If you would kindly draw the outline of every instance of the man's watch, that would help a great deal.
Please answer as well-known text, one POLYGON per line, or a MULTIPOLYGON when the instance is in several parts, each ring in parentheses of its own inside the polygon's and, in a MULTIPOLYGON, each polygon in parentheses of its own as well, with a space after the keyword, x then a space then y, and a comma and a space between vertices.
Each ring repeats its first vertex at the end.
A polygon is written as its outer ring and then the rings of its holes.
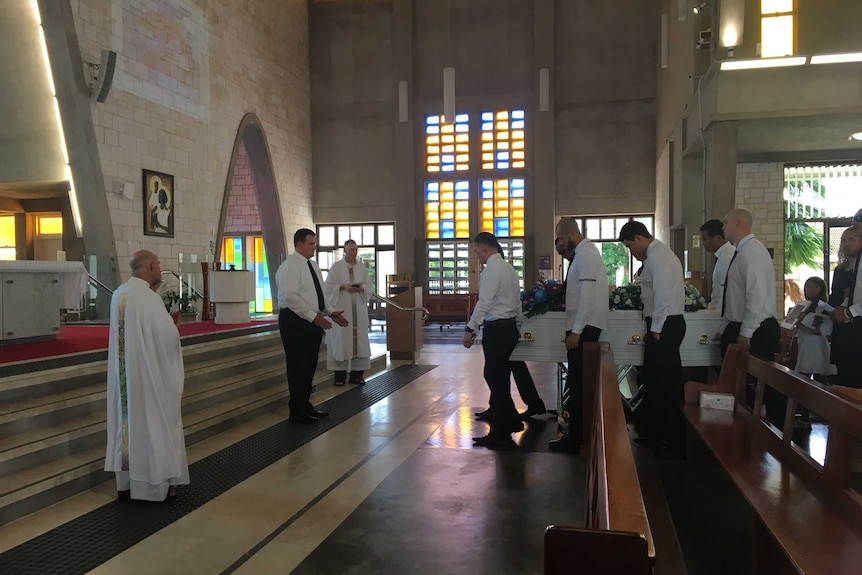
POLYGON ((465 326, 465 331, 469 333, 474 333, 474 330, 468 326, 466 328, 465 326))
POLYGON ((847 307, 844 309, 844 313, 847 320, 852 320, 854 316, 853 315, 849 307, 847 307))

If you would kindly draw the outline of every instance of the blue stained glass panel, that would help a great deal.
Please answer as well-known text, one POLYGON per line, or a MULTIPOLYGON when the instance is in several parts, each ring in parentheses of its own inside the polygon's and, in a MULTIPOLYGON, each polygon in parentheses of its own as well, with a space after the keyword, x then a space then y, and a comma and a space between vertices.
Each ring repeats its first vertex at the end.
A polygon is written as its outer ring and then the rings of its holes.
POLYGON ((455 156, 450 154, 446 154, 441 156, 441 163, 445 164, 449 164, 454 163, 455 159, 455 156))
POLYGON ((509 163, 507 162, 498 162, 497 165, 497 169, 508 169, 509 167, 509 163))
POLYGON ((509 225, 508 218, 499 218, 495 219, 495 223, 494 227, 496 236, 509 236, 509 225))
POLYGON ((440 121, 440 117, 438 116, 430 116, 426 117, 426 124, 431 125, 439 125, 440 121))
POLYGON ((523 189, 525 186, 525 180, 522 178, 513 178, 511 181, 510 187, 513 188, 519 188, 523 189))
POLYGON ((459 182, 455 182, 455 189, 458 190, 469 190, 469 182, 465 181, 457 181, 459 182))
POLYGON ((465 123, 467 122, 469 117, 468 114, 457 114, 455 118, 455 122, 458 123, 465 123))
POLYGON ((439 183, 435 182, 430 182, 426 184, 427 190, 432 191, 439 191, 439 183))
POLYGON ((455 195, 455 199, 458 200, 469 200, 469 193, 468 191, 460 190, 456 190, 455 195))
POLYGON ((502 151, 497 153, 497 160, 499 161, 503 160, 508 161, 509 159, 509 152, 507 151, 502 151))
POLYGON ((440 132, 439 126, 427 126, 426 129, 426 134, 439 134, 440 132))
POLYGON ((452 172, 456 169, 455 168, 453 164, 442 165, 441 171, 446 172, 452 172))
POLYGON ((461 133, 465 133, 469 131, 469 128, 468 124, 462 124, 458 123, 460 124, 456 124, 455 129, 456 132, 461 133))
POLYGON ((494 123, 492 122, 482 123, 482 131, 493 131, 494 129, 494 123))
POLYGON ((511 123, 511 129, 513 130, 524 129, 525 127, 525 121, 523 120, 516 120, 511 123))
POLYGON ((483 112, 481 115, 481 119, 483 122, 488 121, 493 121, 494 119, 494 113, 492 112, 483 112))
POLYGON ((524 119, 525 115, 525 114, 524 110, 513 110, 511 113, 511 118, 514 119, 524 119))
POLYGON ((434 192, 428 191, 426 194, 426 201, 435 201, 433 202, 439 201, 439 194, 438 192, 434 192))

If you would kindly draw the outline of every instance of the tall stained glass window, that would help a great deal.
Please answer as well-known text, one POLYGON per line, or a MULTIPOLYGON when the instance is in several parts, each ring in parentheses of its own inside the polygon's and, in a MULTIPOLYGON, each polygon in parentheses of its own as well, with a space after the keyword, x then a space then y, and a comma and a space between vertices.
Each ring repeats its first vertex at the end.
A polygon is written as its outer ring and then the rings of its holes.
POLYGON ((523 110, 517 110, 505 111, 483 112, 481 116, 482 170, 521 169, 525 167, 525 116, 523 110))
POLYGON ((426 182, 425 187, 426 229, 426 237, 430 239, 470 238, 469 219, 469 181, 443 181, 441 182, 426 182))
POLYGON ((525 180, 521 178, 510 178, 512 179, 480 180, 480 223, 481 231, 491 233, 499 237, 524 237, 525 228, 525 180))
POLYGON ((457 114, 454 123, 444 123, 442 116, 427 116, 425 130, 426 136, 426 171, 430 173, 464 171, 469 170, 469 114, 457 114))

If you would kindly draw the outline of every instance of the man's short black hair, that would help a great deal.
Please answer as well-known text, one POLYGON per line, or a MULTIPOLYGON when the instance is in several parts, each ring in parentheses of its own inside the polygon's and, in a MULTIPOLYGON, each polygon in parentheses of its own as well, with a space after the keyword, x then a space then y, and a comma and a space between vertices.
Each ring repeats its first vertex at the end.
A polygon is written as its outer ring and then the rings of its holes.
POLYGON ((306 243, 306 238, 310 235, 316 235, 314 231, 306 228, 301 228, 296 231, 294 235, 294 248, 300 243, 306 243))
POLYGON ((488 232, 481 232, 475 236, 474 240, 474 244, 483 245, 487 246, 495 250, 495 251, 499 251, 499 243, 494 235, 488 232))
POLYGON ((636 234, 646 238, 652 238, 652 236, 642 222, 636 221, 629 221, 620 229, 619 236, 619 242, 628 241, 634 241, 636 234))
POLYGON ((706 231, 710 237, 720 236, 723 238, 725 238, 723 227, 723 222, 717 219, 713 219, 706 222, 700 227, 700 231, 706 231))

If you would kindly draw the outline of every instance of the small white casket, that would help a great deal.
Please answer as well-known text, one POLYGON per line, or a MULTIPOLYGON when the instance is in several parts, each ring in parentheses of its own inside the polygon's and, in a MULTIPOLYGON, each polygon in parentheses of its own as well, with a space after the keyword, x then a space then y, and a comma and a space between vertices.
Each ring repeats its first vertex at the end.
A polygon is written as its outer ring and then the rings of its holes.
MULTIPOLYGON (((566 312, 549 312, 542 315, 525 319, 521 331, 523 337, 509 358, 513 360, 563 362, 567 360, 564 339, 566 328, 566 312)), ((639 310, 613 310, 609 313, 607 329, 602 331, 600 340, 610 344, 616 364, 638 366, 643 364, 643 342, 647 330, 639 310)), ((686 334, 680 349, 682 366, 699 366, 720 365, 719 343, 711 341, 714 334, 718 332, 721 321, 720 313, 711 310, 684 313, 686 325, 686 334)))

